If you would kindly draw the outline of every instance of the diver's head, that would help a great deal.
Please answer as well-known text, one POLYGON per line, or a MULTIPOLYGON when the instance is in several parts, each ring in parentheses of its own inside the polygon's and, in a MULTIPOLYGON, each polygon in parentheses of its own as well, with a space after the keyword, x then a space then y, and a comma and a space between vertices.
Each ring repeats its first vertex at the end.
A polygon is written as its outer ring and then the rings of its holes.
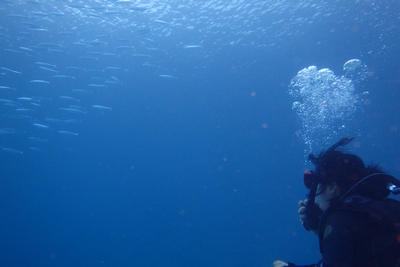
POLYGON ((367 175, 367 171, 362 159, 356 155, 344 152, 345 151, 331 150, 333 151, 319 153, 319 156, 310 156, 313 160, 312 162, 315 166, 315 174, 318 176, 319 182, 323 183, 335 182, 339 186, 343 193, 350 189, 354 185, 364 177, 367 175))
POLYGON ((313 204, 314 201, 320 202, 321 199, 327 199, 330 201, 339 197, 344 194, 363 178, 369 174, 361 158, 353 154, 337 149, 351 142, 355 138, 345 137, 327 149, 322 151, 318 155, 312 154, 309 155, 309 160, 315 165, 315 171, 308 170, 304 172, 304 182, 306 187, 310 189, 309 200, 313 204))
POLYGON ((336 199, 345 193, 363 178, 367 175, 367 170, 361 158, 355 155, 334 149, 330 150, 329 149, 321 152, 319 155, 310 154, 309 159, 315 166, 315 171, 311 171, 305 172, 304 179, 305 185, 311 190, 315 190, 315 203, 319 205, 322 210, 326 209, 328 204, 331 200, 336 199))
POLYGON ((341 203, 351 196, 357 195, 376 200, 381 200, 387 197, 391 192, 395 194, 400 194, 400 181, 394 177, 384 172, 377 166, 370 165, 366 166, 361 158, 356 155, 337 149, 350 143, 355 138, 351 137, 344 137, 332 146, 316 155, 310 153, 309 160, 315 165, 315 171, 307 170, 304 173, 304 184, 310 190, 308 196, 308 201, 306 205, 306 213, 305 226, 307 230, 317 229, 321 212, 326 210, 331 204, 341 203))
POLYGON ((355 195, 359 195, 376 200, 380 200, 385 198, 392 192, 396 194, 391 186, 396 186, 399 191, 400 181, 384 172, 377 166, 366 166, 361 158, 356 155, 337 149, 346 145, 355 139, 351 137, 345 137, 327 149, 322 151, 318 155, 310 154, 308 159, 315 165, 315 171, 304 171, 304 184, 310 190, 309 197, 309 202, 314 205, 315 197, 324 192, 325 186, 337 186, 341 193, 337 195, 331 200, 343 199, 348 196, 355 195))

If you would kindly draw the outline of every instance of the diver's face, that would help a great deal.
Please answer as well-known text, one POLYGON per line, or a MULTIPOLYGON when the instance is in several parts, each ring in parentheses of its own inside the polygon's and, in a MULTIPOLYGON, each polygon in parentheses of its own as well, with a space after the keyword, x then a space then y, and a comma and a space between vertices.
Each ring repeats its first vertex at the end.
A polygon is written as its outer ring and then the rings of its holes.
POLYGON ((329 208, 330 204, 330 200, 335 197, 339 194, 339 190, 336 184, 336 183, 323 184, 319 183, 317 189, 317 195, 315 198, 315 202, 319 207, 322 211, 324 211, 329 208))

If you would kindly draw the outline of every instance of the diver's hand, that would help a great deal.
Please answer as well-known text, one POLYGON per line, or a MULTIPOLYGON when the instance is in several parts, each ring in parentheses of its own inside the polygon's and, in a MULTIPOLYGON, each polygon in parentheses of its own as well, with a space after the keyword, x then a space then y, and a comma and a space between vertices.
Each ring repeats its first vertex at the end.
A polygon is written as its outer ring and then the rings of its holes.
POLYGON ((273 262, 273 267, 281 267, 288 266, 288 263, 287 263, 283 261, 278 260, 273 262))
POLYGON ((299 207, 298 212, 300 221, 303 227, 304 227, 304 222, 306 214, 306 207, 308 200, 306 199, 304 200, 300 200, 298 204, 299 204, 299 207))
MULTIPOLYGON (((300 200, 298 204, 299 204, 299 207, 298 212, 300 221, 302 226, 307 230, 309 230, 304 226, 306 215, 306 206, 308 202, 308 199, 304 199, 306 200, 300 200)), ((310 231, 311 231, 318 235, 318 230, 316 229, 310 229, 310 231)))

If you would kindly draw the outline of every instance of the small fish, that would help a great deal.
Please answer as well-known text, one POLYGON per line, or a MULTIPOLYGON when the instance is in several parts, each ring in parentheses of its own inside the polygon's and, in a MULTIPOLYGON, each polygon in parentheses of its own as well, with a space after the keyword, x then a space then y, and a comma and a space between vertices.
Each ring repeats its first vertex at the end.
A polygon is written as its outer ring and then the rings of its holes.
MULTIPOLYGON (((46 17, 50 15, 47 13, 42 12, 38 11, 32 11, 31 14, 33 14, 37 16, 42 16, 46 17)), ((40 5, 40 3, 35 1, 27 1, 28 3, 40 5)))
POLYGON ((8 86, 0 86, 0 91, 2 89, 15 90, 15 89, 8 86))
POLYGON ((68 131, 58 131, 59 134, 71 136, 78 136, 78 133, 76 133, 68 131))
MULTIPOLYGON (((103 19, 103 20, 105 19, 101 16, 97 14, 89 12, 89 13, 86 14, 91 17, 103 19)), ((97 43, 92 44, 95 45, 97 45, 97 43)))
POLYGON ((106 70, 109 70, 122 71, 128 72, 128 69, 124 69, 119 67, 106 67, 106 70))
POLYGON ((4 48, 4 51, 9 52, 20 54, 23 52, 15 50, 14 49, 10 49, 6 48, 5 50, 4 48))
POLYGON ((113 108, 104 106, 98 105, 92 105, 93 108, 105 110, 113 110, 111 109, 113 108))
POLYGON ((156 65, 146 62, 147 63, 143 63, 142 65, 147 67, 162 68, 161 66, 156 65))
POLYGON ((22 75, 21 74, 23 73, 15 70, 14 70, 4 67, 0 67, 0 69, 13 73, 22 75))
POLYGON ((156 19, 157 20, 153 20, 158 23, 170 25, 168 24, 171 24, 165 21, 156 19))
POLYGON ((20 22, 27 27, 32 28, 40 28, 41 26, 37 24, 32 23, 28 21, 22 21, 24 22, 20 22))
POLYGON ((116 82, 120 82, 116 77, 112 76, 111 75, 111 79, 115 80, 116 82))
POLYGON ((1 117, 7 118, 20 120, 23 119, 29 118, 29 116, 24 116, 20 114, 1 114, 1 117))
POLYGON ((46 31, 46 32, 50 30, 43 28, 28 28, 28 30, 35 31, 46 31))
POLYGON ((79 58, 79 59, 90 60, 98 60, 98 58, 89 56, 82 56, 80 57, 79 58))
POLYGON ((154 47, 150 47, 145 49, 148 49, 146 50, 155 51, 163 51, 163 49, 154 47))
MULTIPOLYGON (((97 40, 92 40, 94 41, 84 41, 84 43, 92 46, 99 45, 107 45, 107 42, 105 42, 97 40)), ((104 17, 99 16, 98 17, 102 18, 104 17)))
POLYGON ((81 110, 85 109, 83 107, 76 105, 69 105, 68 108, 72 108, 81 110))
POLYGON ((96 84, 89 84, 89 87, 103 88, 107 88, 107 86, 106 85, 96 84))
POLYGON ((132 54, 133 57, 146 57, 151 58, 151 56, 150 55, 142 54, 132 54))
POLYGON ((74 97, 65 96, 61 96, 58 98, 68 100, 75 101, 79 102, 81 100, 77 99, 73 98, 74 97))
POLYGON ((33 101, 33 99, 29 97, 19 97, 18 100, 31 101, 33 101))
POLYGON ((49 49, 46 51, 51 52, 61 53, 65 53, 67 52, 59 49, 49 49))
POLYGON ((80 42, 73 42, 73 45, 86 46, 88 46, 84 43, 80 42))
POLYGON ((133 46, 118 46, 113 49, 115 50, 128 50, 134 48, 133 46))
POLYGON ((31 80, 30 83, 43 83, 50 84, 50 82, 43 80, 31 80))
POLYGON ((198 45, 186 45, 182 48, 188 49, 191 48, 202 48, 202 46, 198 45))
POLYGON ((39 68, 44 70, 53 72, 58 73, 58 71, 56 70, 41 66, 39 68))
POLYGON ((46 129, 50 129, 50 127, 42 124, 37 123, 33 123, 33 125, 39 128, 46 129))
POLYGON ((20 112, 32 112, 32 110, 24 108, 18 108, 20 109, 15 109, 15 111, 20 112))
POLYGON ((115 56, 119 56, 117 54, 113 53, 104 53, 100 55, 103 56, 108 56, 112 57, 115 56))
POLYGON ((57 66, 53 64, 42 62, 35 62, 35 64, 49 67, 57 68, 57 66))
POLYGON ((18 129, 12 128, 3 128, 1 129, 0 130, 4 135, 4 133, 11 134, 22 134, 26 132, 18 129))
POLYGON ((30 52, 38 53, 38 52, 32 49, 25 47, 18 47, 22 50, 24 50, 30 52))
POLYGON ((58 32, 58 35, 69 36, 74 36, 78 34, 74 32, 73 32, 58 32))
POLYGON ((85 114, 87 113, 83 111, 75 108, 60 108, 60 110, 66 111, 72 113, 81 114, 85 114))
POLYGON ((76 78, 72 76, 62 75, 53 75, 52 78, 67 78, 74 79, 76 78))
POLYGON ((59 16, 64 16, 65 14, 59 11, 55 12, 49 12, 50 15, 59 16))
POLYGON ((6 99, 0 99, 0 102, 9 103, 16 103, 14 101, 6 99))
POLYGON ((23 152, 12 148, 1 147, 1 150, 8 153, 17 154, 23 154, 23 152))
POLYGON ((19 14, 8 14, 7 17, 22 19, 26 19, 29 20, 32 19, 28 16, 23 15, 19 14))
POLYGON ((159 75, 159 77, 164 78, 172 79, 176 79, 176 80, 179 78, 175 77, 176 76, 161 74, 163 75, 159 75))
POLYGON ((75 92, 82 93, 88 93, 89 91, 81 89, 74 89, 71 91, 75 92))

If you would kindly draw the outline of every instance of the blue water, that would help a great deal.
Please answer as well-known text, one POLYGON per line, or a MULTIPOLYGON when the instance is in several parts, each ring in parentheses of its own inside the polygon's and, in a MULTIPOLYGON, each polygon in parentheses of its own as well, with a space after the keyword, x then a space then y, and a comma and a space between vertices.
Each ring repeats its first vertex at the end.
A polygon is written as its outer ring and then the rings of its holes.
POLYGON ((329 69, 343 76, 343 64, 349 59, 358 58, 369 67, 369 78, 355 84, 357 94, 365 93, 354 116, 346 122, 356 139, 350 149, 368 162, 381 163, 389 173, 400 176, 399 101, 400 4, 396 1, 265 1, 127 1, 4 1, 0 2, 0 100, 0 158, 1 162, 0 193, 0 266, 247 266, 270 266, 277 258, 305 265, 319 260, 317 238, 301 228, 297 215, 297 202, 308 193, 302 184, 302 172, 309 166, 305 161, 309 148, 299 134, 302 124, 292 106, 294 99, 288 94, 290 81, 300 70, 311 65, 329 69))

